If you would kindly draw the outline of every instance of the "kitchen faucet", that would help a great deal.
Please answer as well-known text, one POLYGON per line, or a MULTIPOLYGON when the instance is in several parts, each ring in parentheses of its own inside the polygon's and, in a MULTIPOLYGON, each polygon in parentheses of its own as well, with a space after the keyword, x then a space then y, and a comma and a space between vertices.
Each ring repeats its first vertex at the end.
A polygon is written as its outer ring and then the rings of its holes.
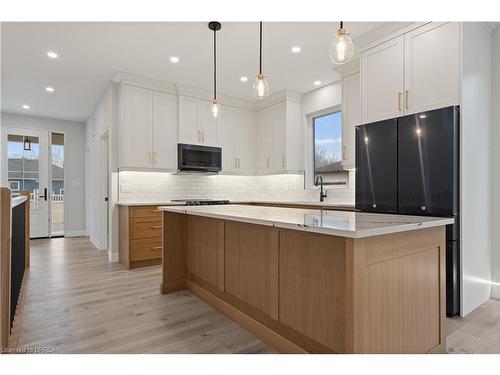
POLYGON ((319 175, 316 177, 315 184, 317 187, 319 183, 320 185, 320 202, 324 202, 324 198, 328 197, 327 196, 327 191, 323 189, 323 180, 321 175, 319 175))

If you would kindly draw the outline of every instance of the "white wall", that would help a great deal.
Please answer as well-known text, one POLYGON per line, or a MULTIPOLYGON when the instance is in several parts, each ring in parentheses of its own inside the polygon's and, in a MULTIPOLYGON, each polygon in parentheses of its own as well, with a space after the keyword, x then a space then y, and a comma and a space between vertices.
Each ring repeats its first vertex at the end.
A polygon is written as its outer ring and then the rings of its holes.
MULTIPOLYGON (((302 100, 301 107, 303 127, 304 133, 303 137, 304 141, 304 152, 305 185, 308 188, 313 188, 313 135, 311 118, 326 113, 331 110, 341 110, 342 94, 342 82, 338 81, 310 92, 303 95, 302 100)), ((328 186, 328 194, 327 201, 335 201, 339 199, 346 203, 354 203, 355 172, 349 171, 349 184, 346 186, 328 186)))
POLYGON ((1 113, 1 127, 12 127, 40 129, 63 133, 65 136, 64 174, 65 184, 65 203, 64 207, 65 213, 65 235, 69 236, 86 235, 85 201, 85 124, 78 122, 67 121, 7 113, 1 113))
MULTIPOLYGON (((104 199, 106 195, 105 187, 106 183, 104 176, 109 176, 111 171, 116 167, 116 153, 117 147, 115 137, 112 136, 115 129, 115 118, 116 90, 114 84, 110 83, 105 92, 98 102, 92 114, 89 118, 86 124, 86 153, 87 183, 86 205, 87 209, 87 224, 90 240, 98 249, 103 250, 108 249, 108 258, 113 259, 112 246, 108 246, 108 236, 106 203, 104 199), (108 155, 104 154, 105 147, 104 142, 110 141, 108 155), (106 162, 107 158, 109 161, 109 170, 106 162)), ((110 201, 110 215, 113 216, 112 207, 114 207, 112 198, 110 201)))
POLYGON ((494 162, 491 164, 492 188, 492 202, 493 218, 492 222, 494 226, 492 229, 493 238, 492 239, 492 275, 493 281, 492 296, 496 298, 500 298, 500 210, 500 120, 500 25, 493 31, 492 66, 493 70, 492 72, 493 92, 492 96, 493 102, 493 114, 492 152, 491 157, 494 162))
MULTIPOLYGON (((492 159, 491 141, 492 137, 492 94, 491 75, 492 71, 491 32, 483 23, 463 23, 463 68, 461 122, 461 227, 462 293, 462 315, 466 315, 489 299, 491 294, 492 261, 492 215, 491 198, 496 192, 492 191, 492 179, 491 175, 492 165, 498 161, 492 159)), ((498 232, 498 227, 493 229, 498 232)))

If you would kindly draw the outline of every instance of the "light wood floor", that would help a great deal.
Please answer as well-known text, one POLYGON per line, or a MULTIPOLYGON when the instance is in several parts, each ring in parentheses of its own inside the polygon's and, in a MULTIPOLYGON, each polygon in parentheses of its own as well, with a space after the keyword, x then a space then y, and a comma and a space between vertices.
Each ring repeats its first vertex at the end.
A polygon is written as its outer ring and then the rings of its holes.
MULTIPOLYGON (((86 237, 68 239, 36 240, 31 241, 31 268, 29 273, 19 341, 19 346, 39 346, 54 347, 57 353, 274 353, 273 350, 187 291, 163 296, 158 293, 162 269, 158 266, 127 271, 120 264, 108 262, 106 253, 96 250, 86 237)), ((500 301, 492 299, 465 318, 447 319, 447 353, 500 353, 500 301)))
POLYGON ((25 347, 54 347, 56 353, 275 353, 270 348, 189 292, 180 292, 165 296, 158 294, 162 267, 158 266, 127 271, 120 264, 108 262, 106 252, 97 251, 86 237, 68 239, 36 240, 31 241, 31 266, 28 278, 19 345, 25 347))

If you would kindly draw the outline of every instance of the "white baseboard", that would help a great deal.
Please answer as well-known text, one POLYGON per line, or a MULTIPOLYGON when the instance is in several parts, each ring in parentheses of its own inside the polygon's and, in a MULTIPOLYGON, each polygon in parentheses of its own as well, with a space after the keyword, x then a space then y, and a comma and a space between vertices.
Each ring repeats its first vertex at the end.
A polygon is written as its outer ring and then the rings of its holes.
POLYGON ((111 262, 115 263, 119 261, 119 257, 118 252, 108 252, 108 258, 109 262, 111 262))
POLYGON ((102 247, 100 241, 97 240, 97 239, 90 237, 90 241, 97 249, 98 250, 107 250, 106 248, 102 247))
POLYGON ((65 237, 76 237, 87 236, 87 231, 85 230, 73 230, 69 231, 65 231, 64 234, 65 237))
POLYGON ((491 297, 493 298, 500 299, 500 284, 493 284, 492 286, 491 297))

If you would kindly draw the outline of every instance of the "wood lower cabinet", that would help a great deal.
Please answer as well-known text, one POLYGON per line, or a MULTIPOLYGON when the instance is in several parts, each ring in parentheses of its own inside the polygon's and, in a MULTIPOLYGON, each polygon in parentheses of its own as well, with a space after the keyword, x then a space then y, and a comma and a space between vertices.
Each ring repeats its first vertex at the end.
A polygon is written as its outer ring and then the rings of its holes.
POLYGON ((276 319, 278 318, 278 232, 275 228, 234 222, 225 222, 225 291, 235 297, 251 305, 276 319))
POLYGON ((128 269, 161 264, 163 244, 163 225, 161 211, 158 210, 156 206, 120 206, 119 211, 119 262, 128 269))
POLYGON ((189 290, 279 351, 290 353, 418 353, 441 352, 445 349, 444 321, 445 311, 445 228, 439 227, 356 239, 205 217, 165 212, 164 257, 161 289, 163 294, 183 289, 189 290))

